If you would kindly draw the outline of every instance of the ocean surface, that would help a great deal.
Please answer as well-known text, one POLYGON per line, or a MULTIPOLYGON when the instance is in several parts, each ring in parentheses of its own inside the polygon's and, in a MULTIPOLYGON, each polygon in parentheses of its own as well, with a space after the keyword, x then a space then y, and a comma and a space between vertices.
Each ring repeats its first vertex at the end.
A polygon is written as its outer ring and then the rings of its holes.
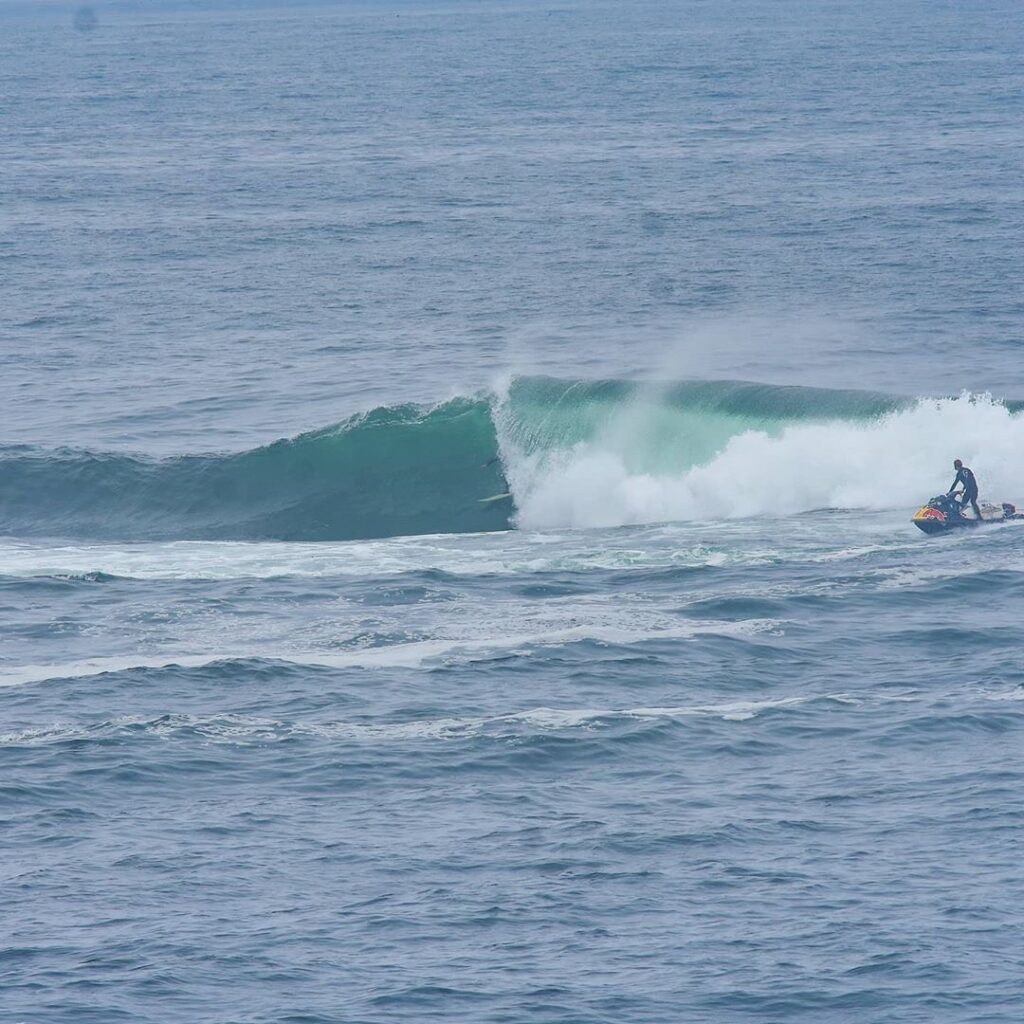
POLYGON ((1024 503, 1024 9, 1018 1, 734 0, 305 3, 121 2, 0 2, 0 1022, 19 1024, 1021 1024, 1024 1008, 1024 528, 1016 523, 926 538, 909 517, 952 482, 954 456, 975 469, 984 500, 1024 503))

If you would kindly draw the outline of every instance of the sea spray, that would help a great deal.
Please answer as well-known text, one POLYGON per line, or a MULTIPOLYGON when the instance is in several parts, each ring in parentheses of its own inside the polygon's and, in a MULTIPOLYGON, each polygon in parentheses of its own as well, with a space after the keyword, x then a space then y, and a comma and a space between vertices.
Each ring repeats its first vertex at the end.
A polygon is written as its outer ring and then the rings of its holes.
POLYGON ((790 514, 820 508, 907 508, 949 485, 952 458, 959 455, 974 467, 987 494, 995 500, 1016 500, 1024 495, 1024 464, 1018 454, 1024 442, 1024 419, 990 397, 964 395, 954 399, 928 399, 867 419, 824 418, 820 421, 782 422, 737 430, 715 453, 680 472, 671 451, 664 454, 662 468, 638 464, 630 455, 635 441, 613 430, 560 451, 522 457, 522 470, 510 469, 510 478, 522 484, 516 490, 519 524, 526 528, 597 527, 665 521, 790 514))

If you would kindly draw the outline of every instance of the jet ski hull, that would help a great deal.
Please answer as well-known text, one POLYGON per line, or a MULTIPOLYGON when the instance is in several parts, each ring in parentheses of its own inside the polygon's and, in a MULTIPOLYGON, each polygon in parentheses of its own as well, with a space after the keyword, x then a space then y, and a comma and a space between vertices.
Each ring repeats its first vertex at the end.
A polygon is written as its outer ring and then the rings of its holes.
POLYGON ((947 495, 940 495, 932 499, 913 516, 912 521, 921 531, 929 535, 944 533, 965 528, 972 528, 988 524, 1006 522, 1012 519, 1020 519, 1022 516, 1012 504, 1005 504, 1001 507, 985 504, 980 505, 982 515, 980 519, 964 515, 959 504, 947 495))
POLYGON ((962 518, 954 519, 939 518, 930 516, 922 517, 918 513, 912 520, 915 526, 928 535, 944 533, 963 528, 976 527, 983 524, 984 520, 962 518))

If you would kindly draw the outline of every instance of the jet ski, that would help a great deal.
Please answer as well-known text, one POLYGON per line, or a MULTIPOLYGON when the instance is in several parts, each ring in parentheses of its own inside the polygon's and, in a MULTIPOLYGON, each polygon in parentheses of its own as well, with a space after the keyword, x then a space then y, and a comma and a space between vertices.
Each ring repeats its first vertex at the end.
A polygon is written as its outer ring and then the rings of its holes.
POLYGON ((962 507, 951 495, 943 494, 932 498, 913 516, 912 521, 918 528, 927 534, 943 533, 962 528, 1024 519, 1024 512, 1019 512, 1012 503, 1003 503, 999 506, 980 502, 981 518, 977 518, 973 513, 969 516, 964 515, 962 507))

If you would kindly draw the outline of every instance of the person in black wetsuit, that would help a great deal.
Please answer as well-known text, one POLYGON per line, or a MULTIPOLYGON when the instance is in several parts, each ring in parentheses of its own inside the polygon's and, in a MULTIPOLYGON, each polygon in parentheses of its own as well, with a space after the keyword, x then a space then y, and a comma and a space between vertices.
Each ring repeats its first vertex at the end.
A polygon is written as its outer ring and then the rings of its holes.
POLYGON ((978 487, 976 479, 971 469, 963 465, 961 459, 956 459, 953 464, 956 471, 956 477, 947 494, 952 494, 959 484, 963 486, 963 493, 959 500, 960 507, 965 508, 969 502, 977 519, 981 520, 981 514, 977 503, 978 493, 978 487))

